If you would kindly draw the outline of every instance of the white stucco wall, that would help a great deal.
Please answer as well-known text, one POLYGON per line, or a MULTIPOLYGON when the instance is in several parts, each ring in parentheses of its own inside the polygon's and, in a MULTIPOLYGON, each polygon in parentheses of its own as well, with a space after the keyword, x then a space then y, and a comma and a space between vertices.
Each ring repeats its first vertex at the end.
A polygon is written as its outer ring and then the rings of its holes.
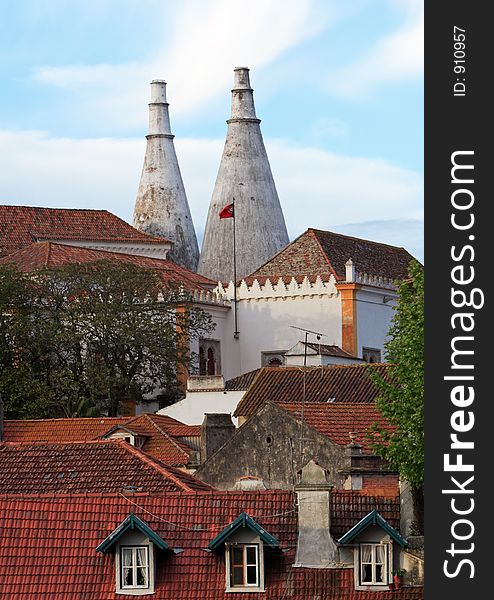
MULTIPOLYGON (((246 391, 220 391, 188 391, 184 399, 172 405, 159 410, 157 414, 162 414, 167 415, 184 423, 191 425, 199 425, 203 422, 205 413, 225 413, 232 414, 246 391)), ((238 426, 237 419, 232 417, 233 422, 238 426)))
MULTIPOLYGON (((239 338, 234 340, 234 311, 233 306, 226 319, 225 330, 226 335, 222 340, 222 357, 227 357, 226 361, 222 363, 225 380, 261 367, 261 353, 287 351, 304 338, 304 333, 291 326, 308 329, 322 333, 321 343, 341 345, 341 310, 340 299, 333 279, 325 283, 318 280, 311 284, 307 279, 299 285, 294 279, 288 285, 281 281, 272 283, 268 279, 262 286, 256 281, 249 287, 243 281, 237 290, 237 311, 239 338)), ((219 288, 225 297, 231 299, 233 295, 233 283, 226 290, 219 288)), ((315 341, 315 335, 310 335, 308 341, 315 341)))
POLYGON ((358 356, 361 357, 363 347, 372 348, 381 350, 381 358, 384 362, 384 344, 395 312, 393 308, 397 303, 394 299, 383 303, 383 299, 387 300, 392 297, 396 299, 396 294, 390 291, 377 288, 365 287, 357 292, 357 314, 358 356))

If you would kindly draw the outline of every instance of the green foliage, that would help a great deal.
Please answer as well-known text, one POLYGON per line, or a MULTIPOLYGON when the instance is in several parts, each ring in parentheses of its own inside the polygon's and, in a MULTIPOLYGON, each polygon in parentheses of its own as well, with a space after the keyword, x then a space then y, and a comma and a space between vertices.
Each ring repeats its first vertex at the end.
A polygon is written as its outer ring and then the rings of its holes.
POLYGON ((210 316, 189 304, 186 295, 165 285, 156 272, 121 262, 99 261, 95 263, 72 264, 27 275, 10 268, 0 267, 0 391, 4 398, 6 418, 35 418, 103 414, 116 415, 125 400, 141 401, 158 388, 171 400, 179 396, 176 374, 177 370, 190 362, 189 339, 212 330, 210 316))
POLYGON ((410 277, 399 285, 399 299, 386 348, 386 360, 390 362, 390 379, 385 379, 374 373, 371 376, 381 392, 377 402, 380 412, 395 429, 392 433, 375 425, 371 432, 372 447, 376 454, 385 458, 394 469, 416 489, 422 488, 424 473, 424 275, 422 266, 414 260, 410 265, 409 272, 410 277))

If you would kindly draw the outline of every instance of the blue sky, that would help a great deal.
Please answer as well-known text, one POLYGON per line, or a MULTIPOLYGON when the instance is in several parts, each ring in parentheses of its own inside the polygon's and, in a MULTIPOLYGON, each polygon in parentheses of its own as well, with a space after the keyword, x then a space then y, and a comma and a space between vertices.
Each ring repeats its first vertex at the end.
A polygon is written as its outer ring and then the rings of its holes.
POLYGON ((310 226, 403 246, 423 260, 423 45, 422 0, 184 0, 175 3, 170 0, 20 0, 3 4, 0 25, 0 150, 3 166, 0 175, 0 203, 47 206, 106 208, 130 222, 144 155, 149 81, 160 78, 166 79, 175 144, 196 229, 201 238, 225 136, 234 66, 250 66, 258 115, 291 239, 310 226))

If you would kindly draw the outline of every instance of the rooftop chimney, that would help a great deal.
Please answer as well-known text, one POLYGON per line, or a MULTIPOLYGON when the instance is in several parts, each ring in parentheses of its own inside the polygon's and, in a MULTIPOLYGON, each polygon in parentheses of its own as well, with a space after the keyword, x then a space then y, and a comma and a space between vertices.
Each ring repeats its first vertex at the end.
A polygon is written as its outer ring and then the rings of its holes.
POLYGON ((338 562, 338 549, 330 534, 330 494, 332 487, 327 481, 325 470, 312 460, 301 470, 301 481, 295 488, 298 506, 298 536, 295 567, 319 568, 330 568, 338 562))
POLYGON ((256 116, 252 89, 249 78, 249 68, 237 67, 234 71, 234 85, 232 91, 231 117, 228 121, 226 140, 209 209, 198 272, 212 279, 228 282, 234 278, 233 259, 233 227, 235 226, 235 241, 237 278, 246 277, 289 243, 286 226, 260 129, 260 121, 256 116), (235 208, 235 218, 219 219, 219 212, 233 200, 235 208))
POLYGON ((222 413, 216 414, 205 414, 204 420, 201 427, 200 450, 201 464, 203 463, 226 442, 235 432, 235 426, 232 421, 230 414, 222 413))
POLYGON ((151 235, 168 239, 174 244, 167 256, 176 263, 194 271, 196 270, 199 256, 198 244, 173 142, 174 137, 171 133, 165 82, 161 80, 152 80, 151 85, 151 101, 149 105, 149 128, 146 151, 134 212, 134 227, 151 235))

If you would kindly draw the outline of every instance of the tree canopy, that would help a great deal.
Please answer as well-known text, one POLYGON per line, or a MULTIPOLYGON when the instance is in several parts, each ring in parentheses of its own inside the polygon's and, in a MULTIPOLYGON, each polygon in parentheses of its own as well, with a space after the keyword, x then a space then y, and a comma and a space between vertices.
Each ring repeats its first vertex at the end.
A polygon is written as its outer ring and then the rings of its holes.
POLYGON ((94 263, 72 264, 25 274, 11 267, 0 267, 0 391, 4 399, 6 418, 39 418, 73 416, 116 415, 125 401, 142 401, 158 389, 163 405, 178 399, 177 372, 194 360, 190 353, 190 339, 212 330, 212 323, 208 314, 191 304, 186 293, 166 285, 156 272, 127 263, 112 261, 99 261, 94 263))
POLYGON ((409 278, 399 285, 399 298, 386 346, 385 358, 390 362, 389 379, 385 379, 376 374, 371 375, 380 390, 377 406, 382 414, 395 429, 391 432, 374 425, 371 435, 373 450, 388 461, 391 467, 397 470, 404 479, 416 490, 422 488, 424 473, 424 276, 423 267, 416 261, 412 261, 409 270, 409 278))

